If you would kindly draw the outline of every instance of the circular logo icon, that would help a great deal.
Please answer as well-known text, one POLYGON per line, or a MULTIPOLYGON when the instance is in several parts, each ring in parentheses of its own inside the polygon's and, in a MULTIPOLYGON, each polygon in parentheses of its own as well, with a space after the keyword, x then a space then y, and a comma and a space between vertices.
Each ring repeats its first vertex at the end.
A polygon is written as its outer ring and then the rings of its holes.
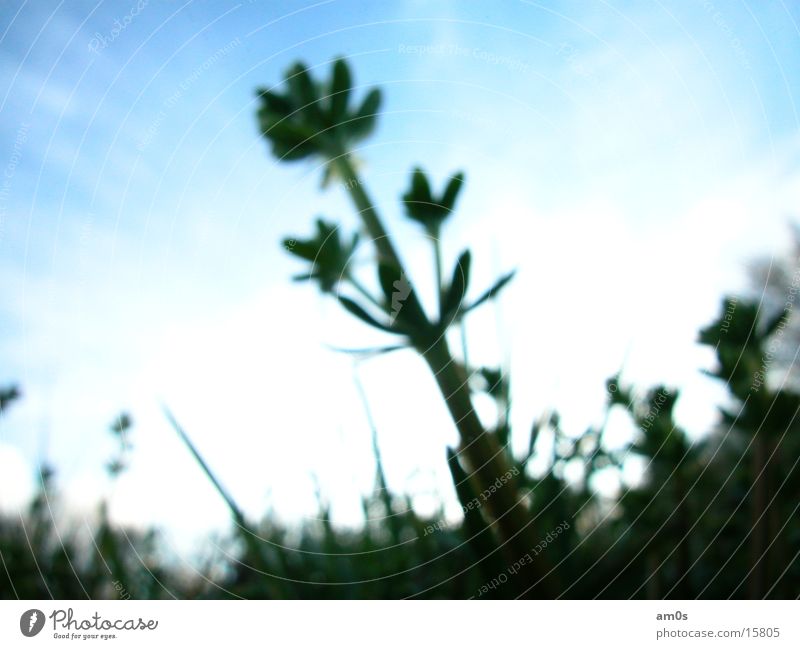
POLYGON ((30 609, 22 614, 20 621, 20 629, 23 635, 27 637, 32 637, 38 634, 44 626, 45 622, 45 615, 41 610, 35 609, 30 609))

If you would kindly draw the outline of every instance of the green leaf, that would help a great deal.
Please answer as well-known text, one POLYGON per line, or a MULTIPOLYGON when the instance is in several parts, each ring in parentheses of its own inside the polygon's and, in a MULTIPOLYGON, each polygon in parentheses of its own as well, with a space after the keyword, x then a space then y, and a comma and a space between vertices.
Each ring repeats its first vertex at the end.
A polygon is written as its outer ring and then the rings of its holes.
POLYGON ((401 197, 405 206, 407 215, 412 219, 417 221, 427 227, 438 222, 436 206, 434 204, 430 185, 425 174, 421 168, 417 167, 412 172, 410 189, 401 197))
POLYGON ((277 115, 282 118, 289 116, 295 110, 288 98, 275 92, 267 90, 259 90, 258 95, 262 101, 262 108, 277 115))
POLYGON ((307 241, 302 241, 295 238, 288 238, 283 241, 284 248, 290 253, 308 261, 314 262, 318 256, 319 250, 317 246, 307 241))
POLYGON ((442 307, 442 317, 443 319, 455 316, 461 308, 468 288, 471 263, 471 252, 468 250, 462 253, 459 258, 455 267, 450 285, 445 295, 442 307))
POLYGON ((340 234, 339 226, 334 223, 329 223, 320 218, 316 222, 316 232, 313 237, 306 239, 300 239, 296 237, 284 239, 283 246, 290 253, 312 263, 312 267, 308 273, 295 278, 296 282, 302 279, 315 279, 323 293, 330 293, 334 288, 347 274, 347 269, 359 240, 358 234, 355 232, 350 242, 343 244, 340 234))
POLYGON ((286 75, 286 81, 289 88, 290 94, 295 103, 300 109, 314 103, 317 99, 313 82, 306 66, 298 62, 291 67, 286 75))
POLYGON ((477 299, 474 303, 464 310, 465 313, 470 311, 476 308, 485 302, 496 297, 499 293, 513 278, 516 272, 517 271, 512 271, 499 280, 488 290, 477 299))
POLYGON ((458 196, 463 186, 465 178, 463 172, 459 172, 451 178, 446 188, 441 200, 441 205, 451 212, 453 209, 458 196))
POLYGON ((272 142, 273 154, 281 160, 299 160, 317 152, 316 133, 300 125, 285 119, 273 121, 274 113, 265 113, 260 113, 262 133, 272 142))
POLYGON ((346 310, 364 322, 378 329, 391 333, 397 333, 390 327, 379 322, 373 317, 362 307, 354 301, 344 296, 338 296, 339 300, 346 310))
POLYGON ((340 58, 334 64, 332 78, 330 102, 330 113, 332 124, 337 124, 346 118, 347 108, 351 86, 352 84, 349 68, 345 60, 340 58))
POLYGON ((297 144, 288 143, 283 141, 272 141, 272 153, 279 161, 286 162, 301 160, 317 153, 317 148, 308 142, 297 144))
POLYGON ((464 177, 462 173, 457 174, 451 178, 440 200, 434 197, 429 181, 424 172, 419 168, 415 168, 412 174, 410 189, 402 196, 407 216, 423 225, 431 236, 438 238, 441 225, 450 214, 454 205, 458 194, 463 183, 464 177))
POLYGON ((381 94, 379 88, 373 88, 366 96, 360 108, 347 125, 347 129, 349 136, 352 140, 359 140, 369 135, 372 131, 375 125, 381 102, 381 94))
POLYGON ((357 356, 372 357, 378 356, 400 350, 407 349, 409 345, 404 345, 394 345, 378 347, 354 349, 350 349, 335 347, 328 347, 335 352, 357 356))
MULTIPOLYGON (((315 81, 305 64, 297 63, 288 70, 285 76, 286 91, 284 95, 264 88, 257 91, 261 101, 258 117, 262 135, 271 142, 273 155, 284 161, 300 160, 313 155, 320 155, 329 160, 339 155, 356 141, 369 135, 374 128, 381 103, 381 92, 377 87, 366 94, 357 110, 349 110, 352 92, 352 80, 349 67, 345 60, 340 58, 333 63, 330 79, 323 83, 315 81)), ((323 187, 331 178, 330 172, 326 172, 323 187)))
POLYGON ((425 174, 421 168, 418 167, 414 169, 412 176, 412 182, 410 195, 413 201, 428 204, 433 203, 433 197, 429 182, 425 174))
POLYGON ((291 277, 293 282, 303 282, 318 278, 315 273, 303 273, 301 274, 295 275, 291 277))

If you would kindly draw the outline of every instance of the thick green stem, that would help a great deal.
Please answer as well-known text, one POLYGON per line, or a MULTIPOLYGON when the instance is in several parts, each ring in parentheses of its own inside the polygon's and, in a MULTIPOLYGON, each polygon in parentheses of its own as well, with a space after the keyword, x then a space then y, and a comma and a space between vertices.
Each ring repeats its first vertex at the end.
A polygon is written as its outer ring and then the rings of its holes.
MULTIPOLYGON (((517 488, 516 473, 494 435, 485 431, 472 404, 466 373, 463 367, 455 361, 443 333, 427 347, 418 349, 430 367, 461 439, 459 454, 463 459, 478 494, 487 494, 483 507, 500 538, 504 555, 511 561, 517 561, 529 553, 541 541, 534 532, 530 514, 517 488)), ((335 166, 382 259, 407 276, 399 256, 347 154, 343 153, 330 162, 335 166)), ((542 573, 540 562, 524 576, 527 583, 536 582, 542 573)), ((543 595, 544 589, 539 585, 527 595, 543 595)), ((419 302, 414 291, 408 298, 419 302)))
POLYGON ((381 257, 392 265, 401 269, 402 265, 400 259, 374 207, 353 166, 348 153, 342 153, 334 158, 331 163, 338 172, 344 185, 351 197, 381 257))
POLYGON ((459 453, 464 459, 476 489, 481 493, 488 489, 491 495, 487 496, 483 506, 488 510, 509 553, 514 556, 512 560, 518 559, 538 544, 528 510, 517 487, 516 474, 497 438, 484 429, 473 406, 464 368, 454 360, 443 336, 427 350, 420 350, 432 371, 461 439, 459 453), (498 478, 501 486, 496 489, 498 478))

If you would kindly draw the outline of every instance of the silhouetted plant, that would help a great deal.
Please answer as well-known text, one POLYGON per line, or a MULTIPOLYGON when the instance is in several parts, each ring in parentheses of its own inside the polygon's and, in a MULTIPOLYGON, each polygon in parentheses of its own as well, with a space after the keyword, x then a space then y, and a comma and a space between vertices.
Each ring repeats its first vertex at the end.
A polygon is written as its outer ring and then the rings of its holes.
MULTIPOLYGON (((371 89, 357 108, 350 108, 352 90, 351 73, 344 59, 335 61, 329 81, 314 81, 303 63, 294 64, 286 74, 283 93, 264 89, 257 91, 262 105, 258 113, 261 134, 271 143, 274 156, 285 162, 316 156, 326 165, 326 179, 337 176, 349 194, 378 255, 375 270, 382 293, 380 297, 371 296, 349 270, 343 255, 356 247, 342 248, 332 226, 318 222, 318 235, 309 241, 295 238, 283 242, 287 249, 311 262, 311 267, 304 277, 316 279, 325 293, 348 283, 368 300, 367 306, 340 292, 336 295, 344 308, 364 323, 401 338, 400 344, 414 348, 428 363, 462 440, 456 455, 478 492, 485 490, 501 476, 507 475, 513 466, 497 435, 484 429, 473 407, 467 368, 452 355, 445 336, 448 328, 477 306, 496 296, 513 276, 512 272, 499 280, 475 300, 468 304, 471 252, 462 252, 449 281, 444 282, 439 241, 444 221, 451 215, 464 182, 463 173, 452 175, 441 194, 434 195, 426 175, 419 167, 412 172, 410 187, 402 197, 407 216, 422 225, 433 243, 437 268, 436 289, 439 300, 437 315, 426 314, 393 242, 353 165, 352 146, 368 135, 374 127, 380 104, 380 91, 371 89)), ((513 480, 489 501, 484 509, 508 555, 522 554, 538 540, 524 499, 513 480)), ((544 584, 538 583, 536 593, 541 593, 544 584)))
MULTIPOLYGON (((281 160, 323 159, 325 185, 336 179, 348 192, 377 253, 372 269, 381 292, 374 296, 351 262, 361 243, 359 233, 344 235, 337 224, 319 218, 312 236, 285 239, 284 248, 308 265, 297 279, 313 282, 358 319, 392 336, 392 343, 372 352, 412 349, 426 359, 461 437, 459 449, 444 449, 463 518, 448 524, 442 503, 431 517, 417 513, 408 494, 390 492, 366 398, 356 377, 372 433, 375 474, 374 489, 360 500, 365 523, 354 530, 333 525, 329 503, 319 493, 317 516, 300 525, 284 525, 269 513, 258 519, 246 516, 168 409, 165 415, 230 511, 233 533, 215 544, 198 576, 184 570, 166 554, 156 530, 130 530, 112 523, 105 500, 91 522, 79 528, 62 512, 52 470, 44 465, 37 474, 37 494, 18 516, 0 515, 0 596, 8 598, 158 597, 341 598, 559 596, 577 598, 797 597, 800 580, 800 473, 799 394, 783 378, 798 350, 776 352, 776 341, 787 341, 796 291, 785 273, 764 302, 726 297, 716 320, 700 332, 699 342, 713 349, 717 366, 707 374, 725 385, 729 396, 721 408, 720 426, 705 438, 690 434, 677 423, 678 391, 662 384, 639 392, 616 375, 608 379, 604 421, 581 432, 566 431, 558 412, 548 412, 534 421, 524 454, 510 452, 511 381, 501 367, 471 367, 463 350, 460 360, 449 351, 445 334, 471 311, 497 296, 513 277, 511 272, 474 297, 470 284, 472 253, 464 250, 445 274, 440 242, 465 183, 459 172, 436 184, 418 167, 401 197, 404 212, 431 242, 435 265, 436 309, 426 312, 375 207, 355 169, 352 149, 374 130, 382 96, 376 88, 355 102, 350 71, 343 60, 335 61, 330 79, 319 83, 299 63, 290 70, 281 91, 260 90, 259 126, 281 160), (479 391, 494 400, 498 414, 492 430, 483 430, 471 401, 479 391), (633 430, 628 442, 611 447, 606 429, 612 413, 625 413, 633 430), (530 570, 508 570, 555 531, 559 532, 530 570), (600 491, 595 482, 609 472, 619 479, 618 491, 600 491), (509 575, 508 588, 486 589, 502 575, 509 575), (626 477, 635 463, 645 468, 637 480, 626 477), (514 477, 492 491, 496 479, 514 477)), ((114 481, 130 464, 132 417, 123 412, 109 428, 118 445, 106 468, 114 481)), ((20 396, 16 386, 0 390, 0 415, 20 396)))
POLYGON ((711 375, 725 382, 734 399, 732 404, 721 409, 723 425, 746 443, 743 454, 749 458, 749 471, 745 471, 746 497, 750 504, 750 527, 747 533, 750 555, 748 579, 750 598, 766 597, 785 575, 784 571, 791 568, 784 554, 792 545, 790 537, 798 534, 797 511, 800 502, 787 501, 795 505, 793 509, 782 507, 784 500, 778 497, 782 490, 787 494, 798 494, 800 447, 797 442, 800 425, 796 419, 800 410, 800 395, 785 389, 782 384, 775 388, 770 369, 775 334, 786 328, 791 312, 791 304, 770 314, 759 309, 759 304, 725 298, 719 319, 700 332, 700 342, 715 348, 718 365, 711 375))

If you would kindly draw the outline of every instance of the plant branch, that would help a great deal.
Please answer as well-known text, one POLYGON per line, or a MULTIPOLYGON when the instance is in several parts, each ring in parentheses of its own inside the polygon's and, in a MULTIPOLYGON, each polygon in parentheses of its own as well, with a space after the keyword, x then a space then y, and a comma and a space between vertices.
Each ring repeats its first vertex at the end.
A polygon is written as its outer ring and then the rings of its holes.
MULTIPOLYGON (((486 503, 486 511, 500 538, 504 553, 512 562, 527 554, 538 542, 527 507, 514 479, 508 457, 496 438, 485 430, 474 408, 464 367, 455 361, 448 347, 445 336, 442 332, 426 346, 416 345, 418 351, 429 365, 461 439, 459 453, 463 457, 471 479, 479 493, 483 493, 503 476, 507 479, 502 489, 496 489, 486 503)), ((347 189, 356 208, 374 242, 380 256, 400 273, 406 274, 398 254, 347 154, 343 152, 332 160, 347 189)), ((534 591, 536 595, 544 595, 544 588, 537 577, 544 573, 539 561, 526 578, 540 585, 534 591)), ((407 298, 420 304, 413 290, 407 298)))
POLYGON ((442 262, 441 245, 439 235, 438 231, 432 234, 432 240, 434 251, 436 279, 436 292, 440 318, 444 318, 444 308, 443 304, 444 300, 443 295, 444 295, 443 276, 442 262))
POLYGON ((402 267, 399 257, 387 233, 371 200, 363 186, 352 163, 349 152, 341 152, 332 159, 330 163, 337 171, 353 201, 358 212, 381 257, 387 262, 398 268, 402 267))

